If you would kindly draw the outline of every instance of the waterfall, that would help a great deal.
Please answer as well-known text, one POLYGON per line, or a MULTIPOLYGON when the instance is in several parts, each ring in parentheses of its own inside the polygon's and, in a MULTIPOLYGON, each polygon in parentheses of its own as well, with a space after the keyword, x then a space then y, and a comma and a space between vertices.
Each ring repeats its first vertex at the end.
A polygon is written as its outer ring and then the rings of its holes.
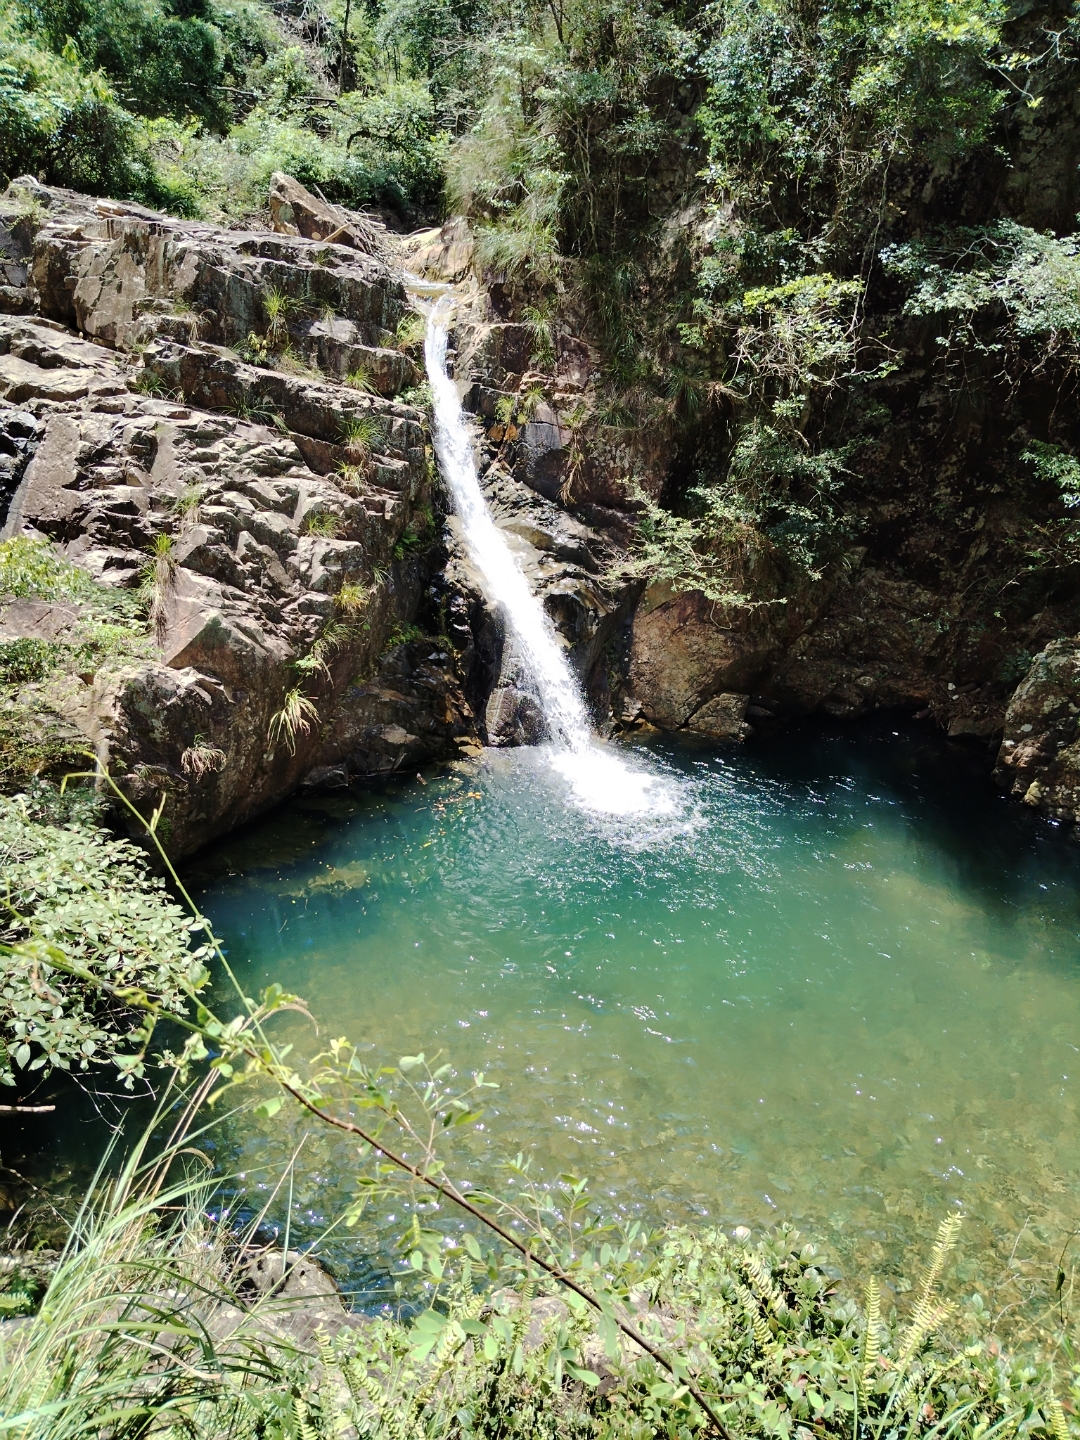
POLYGON ((656 776, 630 766, 592 736, 582 695, 552 624, 518 564, 502 531, 496 526, 480 486, 471 438, 457 390, 446 369, 449 316, 453 302, 445 295, 429 309, 425 341, 426 368, 433 395, 435 446, 443 476, 451 494, 470 556, 484 578, 490 597, 500 606, 537 691, 553 744, 553 764, 569 783, 575 799, 587 809, 612 815, 669 814, 673 808, 670 794, 656 776))
POLYGON ((471 557, 487 583, 491 598, 502 608, 536 688, 553 741, 573 751, 581 751, 589 744, 590 732, 583 699, 551 623, 515 559, 504 534, 494 522, 479 483, 471 439, 457 390, 446 369, 448 300, 440 300, 429 314, 425 343, 426 367, 434 398, 435 444, 444 479, 451 493, 471 557))

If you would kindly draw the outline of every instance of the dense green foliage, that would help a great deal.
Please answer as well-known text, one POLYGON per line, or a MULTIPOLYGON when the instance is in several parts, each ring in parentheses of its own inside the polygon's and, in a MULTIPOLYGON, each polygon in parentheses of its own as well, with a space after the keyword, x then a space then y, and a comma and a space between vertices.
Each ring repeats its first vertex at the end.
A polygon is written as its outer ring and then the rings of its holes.
MULTIPOLYGON (((979 190, 1014 141, 1076 61, 1076 19, 1071 6, 1011 11, 995 0, 873 0, 873 4, 716 1, 705 5, 575 3, 495 17, 495 36, 486 45, 487 92, 472 131, 452 149, 450 194, 472 219, 484 272, 507 283, 520 317, 546 331, 547 350, 569 316, 600 348, 607 391, 577 427, 581 456, 610 443, 612 428, 661 425, 679 446, 678 468, 661 506, 644 499, 638 555, 622 571, 756 604, 762 587, 744 583, 754 555, 767 557, 768 597, 777 599, 820 577, 861 539, 860 481, 878 465, 895 414, 889 407, 908 360, 923 387, 939 384, 960 396, 976 382, 987 392, 977 403, 1001 406, 1024 385, 1066 401, 1080 317, 1075 314, 1075 236, 1045 234, 996 211, 997 197, 979 190), (999 370, 1013 388, 989 400, 999 370), (964 202, 975 223, 953 223, 964 202)), ((1016 566, 1061 568, 1061 515, 1051 490, 1034 491, 1049 526, 1016 541, 1016 566)), ((1023 438, 1002 459, 1020 494, 1033 491, 1023 438)), ((1033 413, 1031 438, 1069 452, 1080 442, 1060 417, 1041 434, 1033 413)))
MULTIPOLYGON (((0 1389, 10 1432, 23 1440, 59 1440, 108 1428, 115 1437, 201 1435, 320 1440, 342 1435, 440 1440, 444 1437, 638 1440, 706 1435, 710 1428, 681 1385, 615 1343, 607 1349, 584 1310, 519 1279, 493 1296, 481 1289, 468 1255, 449 1266, 435 1305, 410 1322, 385 1317, 339 1333, 317 1332, 309 1353, 296 1345, 281 1302, 244 1300, 233 1237, 201 1215, 192 1186, 179 1182, 149 1197, 136 1191, 101 1197, 81 1223, 22 1342, 0 1357, 0 1389)), ((706 1386, 729 1433, 766 1440, 808 1435, 863 1440, 906 1437, 1024 1435, 1065 1440, 1074 1433, 1048 1367, 1011 1360, 992 1339, 977 1299, 958 1309, 937 1300, 932 1282, 912 1317, 883 1312, 873 1283, 864 1306, 827 1284, 816 1249, 788 1230, 755 1242, 672 1228, 630 1259, 612 1253, 605 1268, 658 1317, 646 1330, 666 1337, 681 1366, 706 1386)), ((1057 1381, 1071 1412, 1077 1395, 1075 1376, 1057 1381)))
POLYGON ((61 555, 48 540, 18 537, 0 544, 0 601, 49 601, 78 606, 60 641, 26 637, 0 641, 0 790, 22 792, 0 798, 0 945, 5 948, 33 938, 33 950, 5 954, 0 1002, 0 1083, 14 1085, 17 1070, 84 1069, 101 1062, 114 1063, 130 1084, 140 1062, 130 1057, 131 1033, 139 1025, 125 992, 131 989, 172 1010, 202 977, 201 952, 191 945, 192 922, 167 899, 161 881, 148 875, 142 851, 95 828, 103 805, 92 789, 53 783, 65 772, 86 770, 88 741, 60 718, 51 690, 146 656, 149 644, 138 596, 101 585, 61 555))
POLYGON ((165 1009, 176 1009, 204 977, 201 950, 190 943, 196 924, 168 899, 161 881, 148 875, 144 856, 136 847, 88 825, 43 823, 41 796, 0 797, 0 940, 6 950, 0 994, 0 1083, 14 1085, 16 1070, 86 1069, 92 1064, 111 1061, 129 1081, 138 1068, 138 1057, 130 1058, 130 1032, 142 1022, 129 1007, 129 989, 149 996, 165 1009), (6 948, 33 937, 33 945, 16 953, 6 948))
POLYGON ((139 199, 179 214, 243 213, 262 206, 272 171, 282 168, 346 204, 382 201, 403 208, 429 203, 439 190, 442 143, 429 85, 392 63, 364 11, 353 17, 351 32, 362 31, 362 43, 343 45, 339 26, 321 9, 294 22, 251 0, 228 4, 124 0, 88 5, 78 0, 6 0, 0 10, 0 170, 10 177, 29 172, 72 188, 139 199), (338 80, 358 81, 357 58, 365 64, 362 85, 339 94, 338 80))

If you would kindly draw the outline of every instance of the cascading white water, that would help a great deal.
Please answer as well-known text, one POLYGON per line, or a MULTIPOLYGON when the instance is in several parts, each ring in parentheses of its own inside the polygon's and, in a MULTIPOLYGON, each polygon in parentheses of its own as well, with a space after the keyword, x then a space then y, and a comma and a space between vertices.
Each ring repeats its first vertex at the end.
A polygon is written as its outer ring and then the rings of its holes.
POLYGON ((670 815, 677 807, 669 788, 655 776, 631 767, 592 736, 583 699, 552 625, 518 565, 502 531, 495 525, 479 483, 472 442, 455 384, 447 374, 446 358, 451 301, 445 295, 429 309, 425 343, 426 368, 433 395, 436 452, 472 559, 485 580, 490 597, 501 607, 519 646, 526 667, 536 687, 553 743, 552 763, 569 783, 575 799, 588 810, 614 815, 670 815))
POLYGON ((456 387, 446 372, 449 303, 445 298, 436 303, 429 316, 425 341, 426 367, 433 394, 436 450, 473 560, 486 581, 492 599, 502 608, 519 644, 527 670, 534 681, 553 740, 573 751, 581 751, 589 744, 590 732, 584 704, 565 656, 541 604, 536 600, 501 530, 495 525, 480 487, 472 444, 456 387))

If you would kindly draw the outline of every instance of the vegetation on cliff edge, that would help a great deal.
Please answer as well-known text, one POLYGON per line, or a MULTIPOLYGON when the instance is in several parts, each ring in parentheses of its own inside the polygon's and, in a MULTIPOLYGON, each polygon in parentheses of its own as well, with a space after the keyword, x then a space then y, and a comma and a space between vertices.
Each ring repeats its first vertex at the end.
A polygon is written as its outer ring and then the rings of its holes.
POLYGON ((908 489, 925 484, 910 425, 911 389, 933 401, 957 477, 931 505, 957 552, 932 556, 939 574, 965 568, 960 544, 996 492, 1009 497, 991 561, 961 587, 973 627, 998 634, 1077 586, 1075 519, 1060 491, 1028 457, 1039 444, 1073 458, 1077 317, 1072 181, 1054 158, 1051 135, 1072 125, 1069 77, 1077 59, 1077 13, 1066 0, 1025 8, 993 0, 831 0, 810 4, 748 0, 511 0, 323 0, 301 7, 218 0, 113 0, 89 10, 76 0, 3 0, 2 168, 204 215, 242 215, 263 205, 271 171, 283 168, 343 204, 384 204, 408 223, 458 211, 470 221, 479 272, 534 335, 534 364, 553 373, 571 336, 586 339, 602 360, 604 384, 562 419, 572 434, 562 492, 569 503, 586 488, 591 458, 632 425, 668 435, 674 456, 662 495, 628 492, 644 523, 627 573, 737 603, 777 603, 843 566, 873 535, 874 518, 900 466, 908 489))

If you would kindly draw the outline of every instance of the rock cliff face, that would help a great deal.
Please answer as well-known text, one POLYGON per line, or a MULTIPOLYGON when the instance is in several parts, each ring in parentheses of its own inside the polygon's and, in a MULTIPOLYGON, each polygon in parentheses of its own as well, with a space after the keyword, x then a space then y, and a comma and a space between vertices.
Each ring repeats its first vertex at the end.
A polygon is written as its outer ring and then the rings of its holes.
MULTIPOLYGON (((51 685, 48 703, 93 746, 143 806, 162 798, 174 852, 182 855, 303 785, 334 785, 492 744, 529 743, 544 729, 530 685, 450 518, 441 526, 426 416, 401 394, 420 379, 418 360, 395 337, 408 308, 400 266, 459 285, 454 377, 476 419, 481 478, 493 512, 565 644, 602 731, 645 724, 737 741, 787 717, 819 712, 849 717, 892 706, 935 718, 953 737, 1001 747, 997 778, 1021 800, 1059 819, 1080 822, 1080 665, 1072 635, 1080 625, 1072 592, 1037 597, 1010 617, 1009 644, 1024 663, 1003 666, 1001 638, 964 605, 999 582, 998 552, 1018 521, 987 475, 976 480, 954 434, 935 493, 971 493, 972 533, 958 532, 913 484, 867 490, 865 532, 871 537, 812 584, 792 585, 767 554, 733 554, 733 579, 757 597, 749 608, 616 577, 643 496, 660 496, 680 463, 673 430, 625 431, 591 422, 600 360, 565 324, 554 339, 512 317, 496 283, 482 289, 472 277, 469 238, 454 224, 399 243, 362 218, 336 213, 281 176, 272 193, 273 230, 228 232, 21 181, 0 198, 0 505, 5 535, 47 536, 104 584, 148 591, 154 655, 51 685)), ((0 599, 0 637, 54 638, 64 627, 62 607, 0 599)), ((925 445, 943 445, 931 404, 921 404, 921 433, 905 411, 888 463, 914 475, 925 445)))
MULTIPOLYGON (((171 848, 180 855, 256 813, 305 781, 333 784, 454 753, 475 731, 449 649, 422 633, 433 629, 432 468, 423 412, 388 397, 416 376, 414 361, 393 346, 393 331, 407 307, 400 279, 378 254, 293 236, 222 231, 20 181, 0 201, 0 237, 8 280, 0 323, 0 503, 7 512, 4 535, 47 536, 99 580, 122 588, 148 582, 157 658, 69 680, 50 700, 90 741, 140 804, 156 803, 164 791, 171 848), (359 370, 363 389, 338 383, 359 370)), ((4 607, 4 634, 44 638, 52 619, 25 602, 4 607)))
MULTIPOLYGON (((470 297, 458 312, 456 379, 478 423, 483 480, 500 522, 514 538, 536 588, 577 662, 599 725, 651 725, 736 741, 786 719, 818 713, 853 719, 880 709, 899 709, 936 722, 956 741, 994 749, 1005 736, 996 776, 1032 807, 1056 818, 1080 821, 1080 745, 1061 717, 1080 707, 1080 679, 1063 659, 1080 624, 1080 598, 1067 573, 1049 588, 1033 576, 1018 541, 1033 513, 1053 514, 1054 496, 1023 495, 1002 470, 1007 440, 1041 402, 1037 376, 1030 393, 996 394, 997 376, 974 377, 968 407, 960 413, 933 368, 933 333, 911 330, 908 370, 885 399, 891 413, 887 443, 876 448, 854 487, 861 539, 815 580, 793 580, 769 553, 732 552, 731 587, 754 597, 750 606, 711 601, 699 592, 611 581, 612 564, 622 553, 644 496, 663 497, 684 467, 671 426, 629 433, 595 423, 603 358, 575 333, 575 316, 561 315, 549 334, 517 319, 495 276, 483 287, 474 281, 468 235, 455 224, 415 238, 409 264, 430 277, 453 281, 470 297), (1033 695, 1053 711, 1051 720, 1032 719, 1033 695), (1056 700, 1045 699, 1051 671, 1056 700)), ((485 709, 490 735, 517 742, 535 731, 512 652, 504 656, 473 613, 472 631, 484 663, 472 662, 474 700, 485 709)), ((472 580, 459 565, 456 584, 467 592, 472 580)))

